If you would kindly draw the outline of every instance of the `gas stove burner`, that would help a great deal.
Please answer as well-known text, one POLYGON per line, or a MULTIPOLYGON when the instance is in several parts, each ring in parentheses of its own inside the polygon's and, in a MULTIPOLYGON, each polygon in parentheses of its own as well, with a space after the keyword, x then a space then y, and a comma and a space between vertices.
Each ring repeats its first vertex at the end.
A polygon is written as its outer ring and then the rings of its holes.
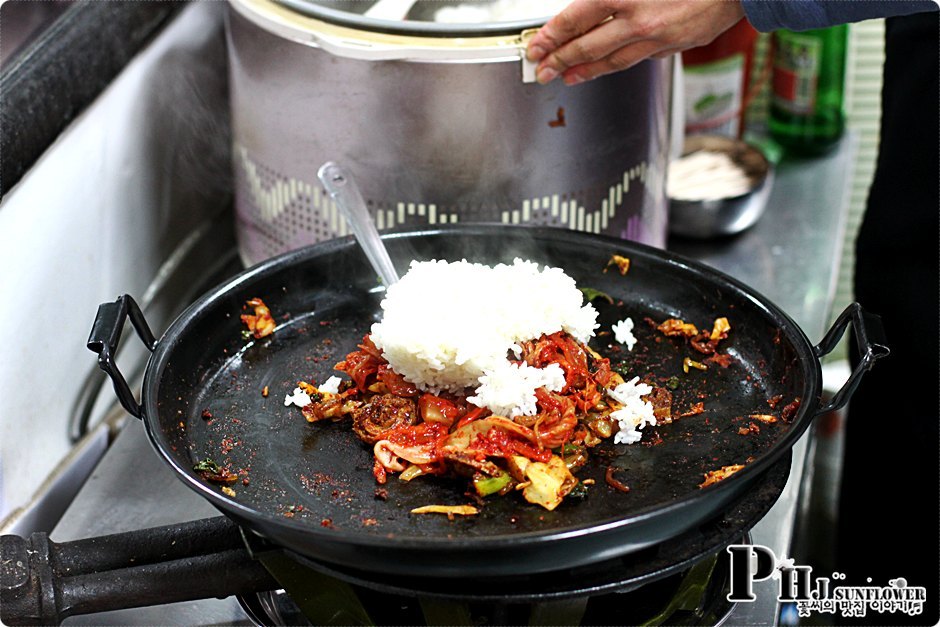
MULTIPOLYGON (((593 596, 530 604, 483 602, 472 603, 444 602, 435 603, 427 599, 383 594, 369 590, 356 590, 360 608, 335 607, 330 610, 336 615, 366 611, 376 624, 389 625, 403 624, 414 625, 457 624, 484 625, 526 624, 531 625, 599 625, 666 624, 680 626, 710 625, 716 627, 724 623, 736 606, 726 599, 729 586, 728 562, 716 554, 705 559, 686 571, 669 576, 629 593, 609 593, 593 596)), ((281 589, 238 598, 240 605, 253 623, 260 627, 287 625, 312 625, 288 595, 281 589)))
MULTIPOLYGON (((605 625, 618 624, 722 625, 736 606, 727 600, 729 585, 729 564, 720 551, 702 559, 688 568, 634 589, 552 600, 521 603, 502 600, 453 601, 389 594, 355 586, 355 598, 334 605, 325 611, 333 617, 347 617, 340 622, 352 622, 349 617, 367 615, 375 624, 392 625, 400 624, 419 625, 452 624, 492 625, 518 624, 539 625, 605 625)), ((289 595, 281 589, 238 597, 239 604, 254 624, 260 627, 319 624, 308 619, 289 595)), ((739 543, 750 543, 750 536, 744 536, 739 543)))
MULTIPOLYGON (((750 543, 747 532, 773 506, 786 483, 790 468, 789 455, 768 471, 753 491, 732 505, 720 516, 667 542, 626 556, 560 572, 497 578, 446 580, 429 577, 394 577, 346 567, 339 567, 293 556, 295 561, 310 569, 308 583, 298 591, 305 596, 319 583, 345 585, 345 601, 327 609, 313 608, 330 614, 365 615, 377 624, 582 624, 640 624, 655 618, 657 622, 679 625, 720 624, 734 608, 726 599, 728 560, 723 558, 723 549, 731 543, 750 543)), ((241 606, 257 625, 311 624, 289 595, 280 590, 238 597, 241 606)))

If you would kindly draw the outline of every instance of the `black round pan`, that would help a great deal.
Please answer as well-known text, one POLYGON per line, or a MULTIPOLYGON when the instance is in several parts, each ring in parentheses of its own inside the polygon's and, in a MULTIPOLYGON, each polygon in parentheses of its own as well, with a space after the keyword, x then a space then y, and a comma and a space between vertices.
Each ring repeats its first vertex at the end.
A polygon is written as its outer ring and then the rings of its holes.
MULTIPOLYGON (((846 401, 863 371, 887 349, 868 335, 879 330, 878 320, 853 306, 815 348, 791 319, 766 299, 725 275, 667 252, 620 240, 563 230, 482 225, 390 234, 384 239, 401 272, 411 259, 465 259, 491 264, 520 257, 563 268, 580 286, 606 292, 615 302, 595 301, 601 326, 591 345, 624 371, 672 387, 675 412, 684 413, 701 401, 705 411, 645 431, 643 443, 627 446, 606 443, 593 450, 590 463, 577 474, 596 481, 582 501, 569 498, 553 512, 525 503, 519 494, 488 498, 477 516, 412 515, 409 510, 423 505, 471 503, 462 480, 421 477, 407 483, 393 477, 382 487, 372 477, 372 451, 343 423, 307 424, 298 408, 285 406, 284 398, 301 381, 323 382, 378 318, 382 289, 355 242, 346 238, 295 251, 262 263, 209 292, 189 308, 155 341, 129 296, 101 307, 89 344, 112 379, 124 406, 143 419, 154 447, 184 482, 246 528, 281 546, 317 560, 390 574, 454 577, 515 575, 568 568, 622 555, 671 538, 720 512, 794 444, 814 416, 846 401), (730 319, 731 333, 718 347, 731 363, 683 372, 683 357, 704 361, 684 340, 665 337, 651 325, 676 316, 707 330, 721 315, 730 319), (850 322, 867 360, 830 405, 822 407, 819 357, 831 350, 850 322), (153 352, 144 377, 141 402, 138 406, 111 358, 128 314, 153 352), (244 339, 240 318, 247 299, 263 298, 279 324, 273 335, 258 341, 244 339), (207 457, 240 475, 228 494, 193 470, 194 463, 207 457), (614 342, 609 326, 628 316, 635 320, 638 345, 631 352, 614 342), (701 489, 705 472, 740 463, 745 468, 718 483, 701 489), (631 264, 626 276, 607 264, 613 254, 629 257, 631 264), (608 487, 604 477, 610 466, 629 494, 608 487), (779 420, 768 425, 752 415, 774 415, 779 420)), ((470 293, 453 307, 470 307, 486 315, 487 303, 470 293)))

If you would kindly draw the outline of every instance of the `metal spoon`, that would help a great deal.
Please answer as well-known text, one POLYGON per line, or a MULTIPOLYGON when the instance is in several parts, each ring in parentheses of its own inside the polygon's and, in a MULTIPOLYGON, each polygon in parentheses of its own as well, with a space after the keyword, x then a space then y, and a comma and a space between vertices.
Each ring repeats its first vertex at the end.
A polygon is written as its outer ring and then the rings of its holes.
POLYGON ((399 281, 399 277, 369 214, 362 196, 352 177, 343 167, 333 162, 327 162, 318 170, 318 177, 331 197, 342 212, 373 268, 378 274, 384 284, 388 287, 399 281))

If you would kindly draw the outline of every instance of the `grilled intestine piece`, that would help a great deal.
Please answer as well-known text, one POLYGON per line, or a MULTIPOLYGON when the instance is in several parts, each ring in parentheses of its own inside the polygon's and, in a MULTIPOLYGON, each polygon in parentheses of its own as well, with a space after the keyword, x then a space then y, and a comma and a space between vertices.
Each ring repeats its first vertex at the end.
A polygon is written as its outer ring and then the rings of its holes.
POLYGON ((381 394, 373 397, 366 403, 358 407, 352 412, 353 422, 353 431, 363 441, 369 444, 373 444, 379 440, 383 434, 398 427, 417 424, 419 416, 415 403, 410 399, 397 396, 393 394, 381 394))

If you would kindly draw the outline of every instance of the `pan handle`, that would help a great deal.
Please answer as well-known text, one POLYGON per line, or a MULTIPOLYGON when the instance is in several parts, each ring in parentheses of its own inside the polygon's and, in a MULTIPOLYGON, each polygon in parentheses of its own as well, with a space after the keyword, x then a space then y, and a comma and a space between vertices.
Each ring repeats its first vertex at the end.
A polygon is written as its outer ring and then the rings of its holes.
POLYGON ((138 418, 142 418, 142 405, 138 403, 114 360, 125 322, 129 316, 138 336, 150 352, 155 349, 157 342, 147 323, 139 306, 130 295, 123 294, 115 302, 100 304, 86 347, 97 354, 99 367, 110 377, 116 394, 121 404, 129 413, 138 418))
POLYGON ((862 375, 873 366, 875 361, 888 355, 890 351, 887 345, 883 325, 880 317, 864 310, 859 303, 852 303, 844 310, 814 350, 818 359, 830 353, 838 345, 848 325, 852 324, 860 356, 860 360, 841 389, 836 392, 828 405, 819 409, 817 416, 844 407, 860 383, 862 375))

